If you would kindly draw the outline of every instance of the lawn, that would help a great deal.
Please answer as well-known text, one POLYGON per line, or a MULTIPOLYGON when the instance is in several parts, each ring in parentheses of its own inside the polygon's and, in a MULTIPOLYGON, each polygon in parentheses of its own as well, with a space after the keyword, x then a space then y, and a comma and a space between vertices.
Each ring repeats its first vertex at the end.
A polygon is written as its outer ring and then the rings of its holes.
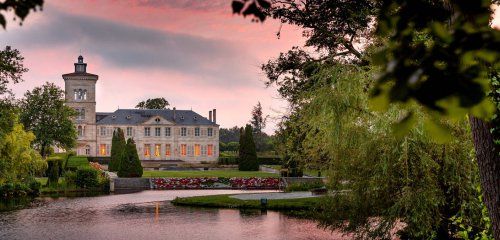
POLYGON ((87 157, 83 156, 71 156, 70 158, 69 156, 66 166, 66 168, 70 168, 75 169, 81 166, 88 166, 89 164, 87 157))
MULTIPOLYGON (((171 202, 175 205, 184 206, 204 207, 219 208, 229 208, 252 209, 260 209, 261 207, 260 200, 242 200, 228 197, 232 195, 212 195, 210 196, 202 196, 182 198, 177 198, 171 202)), ((284 199, 272 199, 268 200, 267 209, 271 210, 290 211, 300 211, 309 212, 323 203, 324 197, 314 197, 312 198, 284 199)), ((305 213, 300 215, 306 215, 305 213)))
POLYGON ((278 174, 262 172, 258 171, 249 171, 227 170, 209 170, 207 171, 144 171, 143 176, 144 178, 155 177, 279 177, 278 174))

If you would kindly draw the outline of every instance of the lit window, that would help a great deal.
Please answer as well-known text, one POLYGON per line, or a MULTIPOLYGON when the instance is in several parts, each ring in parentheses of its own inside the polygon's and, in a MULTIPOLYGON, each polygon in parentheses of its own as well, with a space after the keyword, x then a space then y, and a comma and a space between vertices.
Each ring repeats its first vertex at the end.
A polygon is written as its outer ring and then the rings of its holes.
POLYGON ((212 128, 208 128, 207 131, 207 135, 209 136, 213 136, 213 129, 212 128))
POLYGON ((184 126, 182 129, 181 127, 181 136, 187 136, 187 130, 184 126))
POLYGON ((144 135, 146 136, 150 136, 150 127, 145 127, 144 130, 144 135))
POLYGON ((213 146, 214 145, 211 144, 207 145, 207 154, 208 156, 212 156, 213 154, 213 146))
POLYGON ((146 157, 150 157, 150 144, 145 144, 144 147, 144 156, 146 157))
POLYGON ((155 136, 161 136, 161 128, 157 127, 155 129, 155 136))
POLYGON ((165 130, 165 136, 171 136, 171 128, 170 127, 166 127, 165 130))
POLYGON ((100 134, 101 136, 105 136, 106 134, 106 127, 101 127, 100 130, 100 134))
POLYGON ((187 149, 187 145, 185 144, 181 144, 181 156, 186 156, 187 149))
POLYGON ((166 144, 166 156, 170 156, 171 154, 171 148, 170 144, 166 144))
POLYGON ((107 149, 106 144, 100 144, 99 152, 101 156, 106 156, 107 151, 106 151, 107 149))
POLYGON ((195 144, 194 147, 194 155, 196 156, 200 156, 200 144, 195 144))
POLYGON ((126 129, 127 133, 127 136, 132 136, 132 127, 127 127, 127 131, 126 129))
POLYGON ((200 136, 200 128, 198 127, 196 128, 195 129, 195 136, 200 136))
POLYGON ((161 156, 160 155, 161 149, 161 145, 159 144, 155 144, 155 148, 154 155, 157 157, 161 156))

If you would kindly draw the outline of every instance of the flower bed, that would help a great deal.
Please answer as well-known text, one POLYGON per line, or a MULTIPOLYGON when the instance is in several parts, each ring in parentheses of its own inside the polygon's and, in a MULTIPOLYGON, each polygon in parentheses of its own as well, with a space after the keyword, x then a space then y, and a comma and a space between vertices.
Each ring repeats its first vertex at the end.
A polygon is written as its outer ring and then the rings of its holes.
POLYGON ((151 178, 151 184, 153 189, 279 189, 281 185, 280 179, 271 177, 265 178, 254 177, 248 178, 232 177, 234 178, 214 177, 199 177, 195 178, 151 178))

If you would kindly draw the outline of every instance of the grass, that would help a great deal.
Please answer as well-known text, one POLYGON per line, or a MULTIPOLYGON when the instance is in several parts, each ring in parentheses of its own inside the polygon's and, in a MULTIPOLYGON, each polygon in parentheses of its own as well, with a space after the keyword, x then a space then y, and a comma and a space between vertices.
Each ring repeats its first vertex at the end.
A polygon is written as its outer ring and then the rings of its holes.
POLYGON ((70 158, 69 156, 66 166, 66 168, 75 168, 75 169, 81 166, 88 166, 89 164, 87 157, 83 156, 71 156, 70 158))
POLYGON ((278 174, 262 172, 258 171, 249 171, 227 170, 209 170, 207 171, 144 171, 143 176, 144 178, 155 177, 278 177, 278 174))
MULTIPOLYGON (((177 198, 172 201, 173 204, 179 206, 203 207, 214 208, 227 208, 250 209, 261 209, 260 200, 242 200, 228 197, 232 195, 214 195, 210 196, 202 196, 182 198, 177 198)), ((285 211, 292 215, 309 218, 314 216, 315 209, 324 201, 324 197, 315 197, 311 198, 285 199, 269 199, 266 209, 270 210, 285 211)))

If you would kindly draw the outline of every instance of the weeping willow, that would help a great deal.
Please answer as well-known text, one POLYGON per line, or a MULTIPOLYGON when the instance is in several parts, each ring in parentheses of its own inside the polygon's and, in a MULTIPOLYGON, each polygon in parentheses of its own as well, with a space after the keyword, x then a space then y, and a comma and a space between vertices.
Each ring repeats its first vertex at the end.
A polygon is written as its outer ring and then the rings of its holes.
POLYGON ((362 239, 370 238, 385 239, 391 238, 397 233, 403 239, 456 239, 458 228, 450 219, 458 214, 473 227, 472 233, 482 230, 475 223, 482 216, 476 203, 478 179, 473 156, 473 148, 466 119, 453 122, 443 122, 453 133, 453 139, 445 144, 438 144, 427 132, 422 121, 429 116, 416 107, 412 108, 417 124, 407 135, 398 138, 393 132, 393 124, 407 114, 396 106, 384 113, 371 111, 368 106, 368 90, 371 85, 372 71, 349 65, 335 65, 320 68, 312 78, 323 86, 304 93, 302 102, 282 124, 281 138, 282 148, 290 158, 300 162, 304 166, 320 166, 327 171, 330 188, 335 192, 321 207, 319 217, 322 227, 333 229, 340 229, 362 239))

